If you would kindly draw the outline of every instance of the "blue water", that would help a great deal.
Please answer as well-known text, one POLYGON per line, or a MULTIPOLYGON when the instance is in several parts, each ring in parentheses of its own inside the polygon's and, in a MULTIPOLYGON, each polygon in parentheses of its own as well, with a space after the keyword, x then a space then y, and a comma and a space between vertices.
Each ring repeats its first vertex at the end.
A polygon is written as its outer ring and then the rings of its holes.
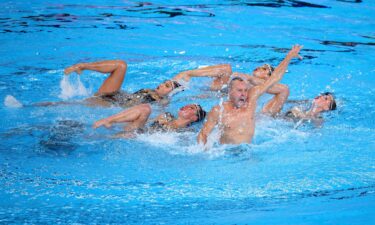
MULTIPOLYGON (((86 224, 118 223, 143 224, 375 224, 375 102, 374 87, 375 3, 366 0, 268 1, 155 1, 145 3, 126 1, 94 1, 78 3, 74 1, 38 1, 18 2, 5 0, 0 3, 0 100, 11 94, 25 106, 18 109, 2 104, 0 134, 0 223, 9 224, 79 223, 86 224), (128 63, 128 71, 123 89, 127 91, 135 91, 141 88, 152 88, 181 71, 204 65, 230 63, 235 71, 247 72, 264 63, 277 64, 295 42, 304 45, 303 53, 304 61, 293 61, 282 82, 290 86, 291 92, 290 99, 310 99, 324 91, 334 91, 338 100, 338 110, 324 115, 325 121, 321 129, 307 123, 294 130, 295 123, 257 115, 255 138, 251 145, 231 146, 213 146, 207 153, 196 145, 196 136, 201 125, 195 125, 193 131, 182 133, 142 135, 132 140, 114 140, 107 137, 122 128, 92 130, 90 125, 98 119, 119 112, 120 108, 100 108, 80 106, 33 107, 29 104, 45 101, 81 100, 96 92, 105 76, 94 72, 86 72, 81 76, 71 75, 68 83, 75 88, 82 82, 84 91, 73 90, 70 96, 64 95, 68 87, 62 84, 64 67, 78 62, 108 59, 125 59, 128 63)), ((221 99, 207 90, 210 79, 193 79, 190 90, 175 96, 166 109, 175 112, 180 106, 193 102, 200 103, 207 111, 221 99)), ((265 95, 260 101, 260 106, 271 97, 265 95)), ((154 105, 156 115, 162 106, 154 105)))

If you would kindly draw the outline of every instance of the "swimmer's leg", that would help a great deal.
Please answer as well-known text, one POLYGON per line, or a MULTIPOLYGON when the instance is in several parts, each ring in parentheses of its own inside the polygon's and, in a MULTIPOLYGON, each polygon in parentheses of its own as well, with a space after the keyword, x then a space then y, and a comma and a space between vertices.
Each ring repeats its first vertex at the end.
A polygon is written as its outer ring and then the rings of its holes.
POLYGON ((280 112, 288 97, 290 92, 289 93, 289 88, 287 85, 281 84, 275 84, 269 89, 267 93, 273 94, 275 95, 269 102, 268 101, 264 107, 263 106, 262 112, 274 116, 278 113, 280 112))
POLYGON ((127 69, 127 65, 125 61, 119 60, 107 60, 103 61, 88 63, 79 63, 65 69, 64 72, 67 75, 73 72, 80 74, 85 70, 90 70, 99 72, 104 73, 110 73, 109 77, 105 80, 99 89, 97 94, 101 94, 112 93, 119 90, 124 80, 126 71, 127 69))
POLYGON ((130 108, 119 113, 103 119, 97 121, 93 124, 93 128, 95 129, 101 126, 104 126, 108 128, 112 126, 112 124, 117 123, 128 123, 128 125, 124 127, 125 132, 126 131, 132 131, 143 127, 147 121, 151 112, 151 106, 148 104, 142 104, 130 108))

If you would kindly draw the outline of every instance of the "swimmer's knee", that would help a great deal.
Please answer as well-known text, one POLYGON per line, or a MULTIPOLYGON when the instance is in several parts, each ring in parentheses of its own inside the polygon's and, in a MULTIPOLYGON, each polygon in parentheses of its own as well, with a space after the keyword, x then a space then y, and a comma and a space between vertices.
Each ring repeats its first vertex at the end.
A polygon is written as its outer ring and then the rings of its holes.
POLYGON ((290 90, 288 86, 287 85, 283 85, 282 84, 283 88, 280 94, 284 99, 287 99, 288 98, 290 94, 290 90))
POLYGON ((286 87, 286 88, 283 93, 286 98, 289 97, 290 93, 290 91, 289 87, 286 87))
POLYGON ((148 115, 151 114, 152 108, 151 110, 151 105, 149 104, 142 104, 140 105, 139 106, 140 111, 141 109, 142 114, 148 115))
POLYGON ((116 63, 118 68, 126 70, 127 68, 127 63, 123 60, 116 60, 116 63))

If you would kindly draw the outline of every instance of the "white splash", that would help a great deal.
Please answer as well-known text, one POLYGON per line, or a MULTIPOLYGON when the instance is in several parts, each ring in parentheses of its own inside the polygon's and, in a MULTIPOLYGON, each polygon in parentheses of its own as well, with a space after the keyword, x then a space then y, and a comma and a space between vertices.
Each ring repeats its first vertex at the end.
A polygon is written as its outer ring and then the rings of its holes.
POLYGON ((65 70, 60 70, 62 69, 58 70, 51 70, 47 71, 47 73, 52 74, 58 74, 63 72, 65 70))
MULTIPOLYGON (((150 133, 138 134, 137 139, 148 144, 152 146, 165 148, 170 154, 181 155, 191 155, 202 154, 208 155, 209 158, 214 158, 218 156, 223 154, 224 150, 222 148, 218 149, 217 147, 213 148, 202 144, 198 144, 196 140, 196 133, 192 132, 180 132, 182 133, 174 132, 159 132, 155 133, 150 133)), ((211 141, 212 143, 215 141, 211 141)))
POLYGON ((4 100, 4 105, 7 107, 15 108, 19 108, 23 106, 22 103, 19 102, 16 98, 11 95, 7 95, 4 100))
POLYGON ((161 146, 166 145, 171 146, 176 145, 179 141, 179 139, 177 135, 173 133, 165 132, 157 132, 155 133, 150 134, 148 133, 140 134, 137 139, 138 139, 151 145, 156 146, 161 146))
POLYGON ((302 141, 308 139, 309 133, 296 129, 292 129, 290 122, 279 119, 272 119, 267 116, 263 115, 258 115, 256 123, 255 133, 256 137, 254 138, 261 142, 255 146, 261 147, 265 147, 269 148, 270 146, 274 146, 279 144, 288 142, 292 140, 298 140, 302 141))
POLYGON ((76 96, 88 96, 89 94, 89 92, 84 86, 80 80, 80 78, 78 75, 76 81, 72 83, 70 81, 68 76, 63 76, 63 78, 60 83, 61 92, 59 96, 60 99, 66 100, 76 96))

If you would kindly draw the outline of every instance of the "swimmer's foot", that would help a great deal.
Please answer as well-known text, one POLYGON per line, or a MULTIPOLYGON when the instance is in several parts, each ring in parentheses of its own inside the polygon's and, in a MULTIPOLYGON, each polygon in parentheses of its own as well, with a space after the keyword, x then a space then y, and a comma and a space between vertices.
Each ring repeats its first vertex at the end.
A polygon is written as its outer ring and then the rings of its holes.
POLYGON ((112 126, 112 122, 111 124, 107 119, 102 119, 97 121, 93 124, 93 128, 96 129, 99 127, 104 126, 107 128, 110 128, 112 126))
POLYGON ((75 72, 78 74, 81 74, 83 70, 83 64, 81 63, 77 64, 76 64, 65 69, 64 72, 65 75, 69 75, 70 73, 75 72))

